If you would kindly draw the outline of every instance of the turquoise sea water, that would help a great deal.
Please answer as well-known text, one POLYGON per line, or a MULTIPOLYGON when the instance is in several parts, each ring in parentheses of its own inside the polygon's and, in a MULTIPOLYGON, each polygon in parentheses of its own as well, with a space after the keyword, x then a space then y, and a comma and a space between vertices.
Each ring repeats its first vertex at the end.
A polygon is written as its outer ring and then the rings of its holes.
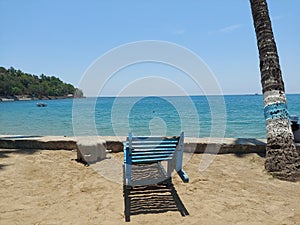
MULTIPOLYGON (((60 136, 97 135, 103 136, 118 135, 122 135, 126 136, 130 130, 137 135, 177 135, 183 130, 187 136, 201 137, 218 136, 232 137, 265 138, 265 122, 263 114, 263 97, 260 95, 230 95, 226 96, 215 96, 207 97, 203 96, 181 97, 122 97, 118 98, 110 97, 75 99, 51 100, 43 101, 48 107, 36 107, 37 101, 0 102, 0 135, 56 135, 60 136)), ((288 103, 288 107, 290 114, 300 115, 300 94, 287 95, 288 103)))

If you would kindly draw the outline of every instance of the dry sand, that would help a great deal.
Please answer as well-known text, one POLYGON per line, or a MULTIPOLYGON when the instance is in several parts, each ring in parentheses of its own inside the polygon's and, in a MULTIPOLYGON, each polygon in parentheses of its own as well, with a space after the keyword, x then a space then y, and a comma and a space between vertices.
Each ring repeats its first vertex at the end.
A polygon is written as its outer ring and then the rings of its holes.
MULTIPOLYGON (((46 225, 55 224, 146 224, 266 224, 300 224, 300 183, 291 183, 274 179, 263 171, 264 159, 254 153, 242 156, 230 155, 218 155, 210 166, 203 172, 199 172, 199 164, 203 155, 195 153, 184 169, 190 177, 190 183, 185 184, 174 174, 173 182, 179 195, 190 215, 183 218, 178 211, 159 213, 132 215, 130 223, 124 223, 122 184, 109 181, 101 176, 91 167, 86 167, 72 159, 76 159, 76 152, 59 150, 55 151, 16 150, 2 149, 0 153, 0 225, 19 224, 42 224, 46 225)), ((112 156, 121 161, 123 154, 119 153, 112 156)))

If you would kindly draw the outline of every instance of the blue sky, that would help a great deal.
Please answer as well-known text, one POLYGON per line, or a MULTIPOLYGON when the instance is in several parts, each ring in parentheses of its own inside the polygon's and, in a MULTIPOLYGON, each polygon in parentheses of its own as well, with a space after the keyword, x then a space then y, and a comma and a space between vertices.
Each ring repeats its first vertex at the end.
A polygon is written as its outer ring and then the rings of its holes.
MULTIPOLYGON (((218 0, 168 1, 117 0, 103 1, 89 0, 83 1, 59 0, 0 0, 0 65, 7 68, 11 66, 26 72, 38 75, 43 74, 57 76, 65 82, 78 86, 81 79, 88 67, 99 57, 112 49, 130 42, 149 40, 157 40, 171 42, 187 48, 196 54, 206 63, 217 79, 224 94, 244 94, 261 93, 261 88, 256 41, 250 8, 249 0, 218 0)), ((269 0, 268 2, 275 38, 279 52, 281 67, 287 93, 299 93, 300 31, 300 0, 269 0)), ((103 90, 103 95, 115 95, 122 86, 117 86, 129 75, 124 72, 113 78, 114 84, 103 90)), ((202 94, 192 85, 188 89, 190 80, 183 77, 179 79, 188 94, 202 94)), ((159 83, 155 87, 162 92, 157 95, 168 94, 159 83)), ((152 75, 160 76, 159 71, 156 66, 152 75)), ((143 66, 136 67, 136 73, 142 73, 143 66)), ((172 80, 172 70, 164 75, 172 80)), ((143 89, 135 91, 134 95, 143 94, 143 89)), ((134 73, 135 68, 129 68, 130 73, 134 73)))

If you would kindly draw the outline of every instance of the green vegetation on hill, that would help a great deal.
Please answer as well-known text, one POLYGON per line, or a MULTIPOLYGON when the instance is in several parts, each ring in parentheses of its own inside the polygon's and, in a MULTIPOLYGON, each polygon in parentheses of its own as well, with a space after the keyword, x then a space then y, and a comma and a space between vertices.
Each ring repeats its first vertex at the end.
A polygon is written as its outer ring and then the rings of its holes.
POLYGON ((41 74, 38 78, 38 76, 22 72, 21 70, 17 70, 12 67, 8 69, 0 66, 0 96, 10 97, 15 96, 25 96, 33 98, 56 97, 66 97, 72 95, 76 97, 83 97, 83 92, 75 87, 71 84, 64 83, 58 78, 54 76, 48 76, 41 74))

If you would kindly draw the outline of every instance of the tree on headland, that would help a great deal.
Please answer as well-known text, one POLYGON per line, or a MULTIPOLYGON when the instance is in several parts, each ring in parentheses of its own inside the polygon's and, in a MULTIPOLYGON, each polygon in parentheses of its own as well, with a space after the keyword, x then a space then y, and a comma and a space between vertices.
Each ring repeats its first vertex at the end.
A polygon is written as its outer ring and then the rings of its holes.
POLYGON ((279 58, 270 20, 268 8, 266 0, 250 0, 251 7, 259 54, 262 90, 264 97, 264 111, 266 122, 267 139, 265 169, 277 178, 292 181, 299 180, 300 160, 299 153, 296 149, 290 123, 289 115, 287 109, 287 103, 281 71, 279 62, 279 58))
POLYGON ((51 97, 66 97, 70 95, 75 96, 75 92, 77 97, 83 97, 83 93, 73 86, 73 85, 62 82, 60 79, 54 76, 47 76, 41 73, 40 77, 31 74, 25 73, 20 70, 17 70, 12 67, 5 69, 4 67, 0 67, 0 96, 9 97, 21 95, 21 96, 25 96, 38 98, 51 97))

